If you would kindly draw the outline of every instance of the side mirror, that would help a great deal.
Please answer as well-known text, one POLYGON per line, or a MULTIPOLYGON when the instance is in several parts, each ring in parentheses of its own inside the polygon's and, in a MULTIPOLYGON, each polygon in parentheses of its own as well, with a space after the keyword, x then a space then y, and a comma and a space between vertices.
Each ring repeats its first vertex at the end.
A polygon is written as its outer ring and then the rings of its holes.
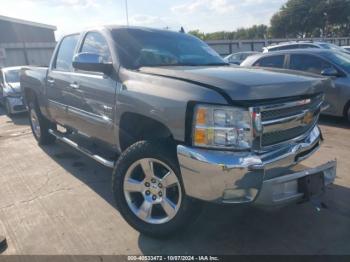
POLYGON ((339 76, 339 72, 334 68, 327 68, 323 70, 322 69, 321 75, 331 77, 337 77, 339 76))
POLYGON ((103 57, 97 54, 91 53, 78 53, 73 59, 73 67, 76 69, 87 71, 100 72, 107 74, 107 75, 111 73, 113 68, 113 64, 111 63, 104 63, 103 61, 103 57))

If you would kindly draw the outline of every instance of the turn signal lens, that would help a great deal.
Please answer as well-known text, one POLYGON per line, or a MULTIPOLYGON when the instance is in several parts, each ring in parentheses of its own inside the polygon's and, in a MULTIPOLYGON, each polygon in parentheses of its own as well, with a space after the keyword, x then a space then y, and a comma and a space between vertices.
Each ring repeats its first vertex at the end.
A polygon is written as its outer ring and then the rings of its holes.
POLYGON ((197 112, 196 113, 196 123, 203 125, 205 125, 207 120, 207 109, 205 108, 198 108, 197 112))
POLYGON ((206 130, 202 129, 196 129, 195 131, 195 135, 194 139, 196 144, 207 144, 207 139, 206 130))

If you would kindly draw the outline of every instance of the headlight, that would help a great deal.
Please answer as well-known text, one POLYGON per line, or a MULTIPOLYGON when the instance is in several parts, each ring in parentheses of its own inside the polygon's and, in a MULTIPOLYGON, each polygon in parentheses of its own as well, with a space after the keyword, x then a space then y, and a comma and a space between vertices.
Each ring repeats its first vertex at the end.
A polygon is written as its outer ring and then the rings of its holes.
POLYGON ((214 148, 237 149, 250 149, 252 140, 251 131, 251 121, 249 112, 247 109, 225 106, 219 106, 197 105, 194 111, 193 138, 193 145, 201 147, 214 148))

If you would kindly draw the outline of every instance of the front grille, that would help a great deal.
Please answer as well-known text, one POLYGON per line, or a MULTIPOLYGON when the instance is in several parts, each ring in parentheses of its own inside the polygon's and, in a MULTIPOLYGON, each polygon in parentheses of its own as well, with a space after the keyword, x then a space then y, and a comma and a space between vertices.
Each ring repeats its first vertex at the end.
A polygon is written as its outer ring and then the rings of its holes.
POLYGON ((262 121, 266 121, 279 118, 291 116, 298 114, 299 114, 305 110, 307 110, 310 108, 315 108, 321 102, 322 98, 318 97, 313 99, 312 99, 310 103, 305 105, 295 106, 273 110, 263 111, 261 115, 261 117, 262 121))
POLYGON ((264 148, 292 140, 301 136, 311 131, 316 124, 320 113, 320 108, 323 100, 323 96, 316 96, 316 97, 288 102, 278 103, 253 109, 255 111, 261 113, 261 131, 257 133, 254 143, 254 145, 259 145, 260 148, 264 148))
POLYGON ((308 125, 309 126, 291 128, 291 129, 284 130, 268 133, 263 134, 262 137, 262 146, 267 146, 280 143, 286 141, 287 141, 300 136, 307 132, 309 129, 310 131, 310 126, 308 125))

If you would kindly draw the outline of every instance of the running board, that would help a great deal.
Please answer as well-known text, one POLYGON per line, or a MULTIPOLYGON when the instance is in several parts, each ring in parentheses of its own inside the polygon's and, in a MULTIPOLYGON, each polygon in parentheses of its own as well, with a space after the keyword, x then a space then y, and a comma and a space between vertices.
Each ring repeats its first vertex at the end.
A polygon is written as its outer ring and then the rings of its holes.
POLYGON ((49 133, 54 136, 60 141, 61 141, 77 150, 78 151, 91 158, 103 165, 110 168, 114 168, 114 162, 112 161, 110 161, 98 155, 91 152, 85 148, 84 148, 80 146, 75 142, 69 139, 62 134, 61 134, 58 132, 51 129, 48 129, 49 133))

